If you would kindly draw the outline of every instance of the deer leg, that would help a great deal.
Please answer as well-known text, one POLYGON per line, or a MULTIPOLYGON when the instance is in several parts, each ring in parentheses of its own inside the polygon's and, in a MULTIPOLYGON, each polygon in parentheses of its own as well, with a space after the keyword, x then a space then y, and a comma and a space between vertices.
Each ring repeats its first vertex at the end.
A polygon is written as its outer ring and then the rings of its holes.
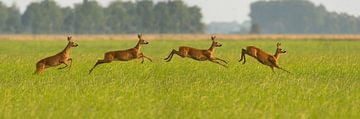
POLYGON ((226 68, 228 68, 226 65, 222 64, 217 61, 212 60, 208 60, 210 61, 217 64, 224 66, 226 68))
POLYGON ((242 49, 241 59, 239 61, 240 63, 243 59, 244 60, 243 63, 244 65, 246 62, 246 57, 245 59, 246 50, 244 49, 242 49))
POLYGON ((58 69, 62 69, 68 67, 68 64, 66 62, 61 62, 61 63, 66 65, 63 67, 58 68, 58 69))
POLYGON ((167 60, 167 62, 171 61, 172 58, 174 54, 176 54, 182 57, 184 57, 180 52, 175 50, 174 48, 167 58, 163 59, 166 60, 167 60))
POLYGON ((168 57, 167 57, 163 60, 168 60, 173 54, 174 48, 171 53, 170 51, 170 55, 169 53, 168 57))
POLYGON ((244 54, 243 56, 243 60, 244 58, 243 64, 247 63, 246 62, 246 59, 244 54))
POLYGON ((142 63, 144 62, 144 58, 148 59, 151 63, 152 61, 152 59, 146 56, 141 53, 142 63))
POLYGON ((242 49, 242 52, 240 57, 241 57, 239 61, 240 63, 243 59, 244 53, 244 49, 242 49))
POLYGON ((163 59, 166 60, 171 60, 171 59, 176 51, 174 48, 170 53, 167 58, 163 59))
POLYGON ((70 58, 66 61, 70 61, 70 64, 69 69, 70 69, 73 63, 73 59, 71 58, 70 58))
POLYGON ((89 75, 97 65, 105 63, 110 63, 112 61, 110 60, 98 60, 94 66, 92 66, 94 67, 89 70, 89 75))
POLYGON ((290 74, 292 73, 290 72, 289 71, 282 68, 277 65, 275 67, 284 71, 290 74))
POLYGON ((68 67, 68 65, 64 63, 66 65, 63 67, 58 68, 58 69, 62 69, 68 67))
POLYGON ((36 67, 36 72, 35 70, 34 74, 39 74, 43 72, 45 68, 45 64, 39 63, 41 64, 37 64, 36 67))
POLYGON ((144 57, 142 56, 141 56, 141 61, 142 59, 141 63, 145 62, 144 61, 144 57))
POLYGON ((216 57, 214 60, 219 60, 225 63, 225 64, 229 64, 224 60, 216 57))
POLYGON ((290 74, 292 73, 282 68, 275 62, 270 62, 274 65, 271 67, 275 67, 284 71, 290 74))
POLYGON ((273 70, 271 71, 276 74, 276 72, 274 70, 275 68, 271 66, 269 67, 273 70))
POLYGON ((152 61, 152 59, 146 56, 143 57, 147 59, 150 61, 151 63, 152 61))

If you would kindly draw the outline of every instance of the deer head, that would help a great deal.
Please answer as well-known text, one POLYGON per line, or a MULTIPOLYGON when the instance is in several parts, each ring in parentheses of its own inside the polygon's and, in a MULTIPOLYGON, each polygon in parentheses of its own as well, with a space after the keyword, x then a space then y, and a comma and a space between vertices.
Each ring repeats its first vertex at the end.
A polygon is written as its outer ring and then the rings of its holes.
POLYGON ((68 35, 68 39, 67 37, 69 43, 67 44, 71 47, 77 47, 79 45, 70 39, 73 37, 69 36, 68 35))
POLYGON ((276 53, 280 54, 281 53, 285 53, 287 52, 280 47, 281 45, 281 43, 277 43, 277 46, 276 53))
POLYGON ((223 45, 221 44, 220 43, 215 41, 216 36, 214 35, 211 36, 212 42, 212 46, 215 47, 221 47, 223 45))
POLYGON ((149 44, 149 42, 148 42, 143 39, 142 38, 142 34, 140 34, 142 33, 138 34, 138 38, 139 40, 138 44, 142 45, 143 44, 149 44))

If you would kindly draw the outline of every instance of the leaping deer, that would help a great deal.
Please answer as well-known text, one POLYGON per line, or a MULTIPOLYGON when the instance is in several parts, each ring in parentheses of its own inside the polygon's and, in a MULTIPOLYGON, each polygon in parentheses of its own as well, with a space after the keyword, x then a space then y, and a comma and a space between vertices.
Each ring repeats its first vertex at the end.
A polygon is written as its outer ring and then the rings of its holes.
POLYGON ((290 72, 280 67, 278 63, 280 55, 280 54, 285 53, 287 52, 282 49, 281 47, 280 49, 281 43, 277 43, 277 47, 276 51, 274 55, 271 55, 267 53, 256 47, 252 46, 249 46, 245 48, 247 49, 242 49, 241 59, 239 61, 240 63, 243 59, 244 60, 243 63, 244 65, 246 61, 245 54, 246 54, 250 56, 255 58, 256 59, 261 63, 270 67, 274 73, 275 73, 274 69, 277 68, 287 72, 290 73, 290 72))
POLYGON ((183 58, 188 57, 198 61, 205 61, 207 60, 217 64, 221 65, 225 67, 228 67, 225 65, 215 60, 219 60, 227 64, 227 63, 225 60, 218 58, 214 56, 214 48, 217 47, 221 47, 222 45, 218 42, 215 41, 216 36, 212 35, 211 37, 212 43, 209 49, 203 50, 198 49, 186 46, 183 46, 179 47, 179 51, 176 51, 174 48, 171 52, 168 57, 163 60, 166 60, 167 62, 171 61, 172 58, 174 54, 181 56, 183 58))
POLYGON ((127 61, 140 58, 142 59, 141 63, 143 63, 145 58, 152 62, 151 58, 148 57, 144 55, 143 54, 140 50, 142 45, 148 44, 150 42, 148 42, 143 39, 142 38, 142 34, 138 34, 138 39, 139 39, 137 44, 136 44, 134 48, 131 48, 126 50, 110 51, 105 53, 104 55, 104 59, 100 60, 98 60, 94 66, 89 70, 89 74, 92 72, 97 65, 105 63, 109 63, 113 61, 127 61))
POLYGON ((62 69, 68 67, 68 66, 67 62, 70 61, 70 67, 71 69, 72 62, 72 58, 70 58, 70 51, 71 47, 76 47, 79 45, 71 40, 71 38, 73 37, 69 36, 66 38, 68 39, 68 43, 64 50, 60 52, 55 55, 45 58, 41 60, 36 63, 36 72, 35 70, 34 74, 38 74, 42 73, 45 69, 46 68, 57 66, 61 64, 63 64, 66 66, 62 67, 58 68, 58 69, 62 69))

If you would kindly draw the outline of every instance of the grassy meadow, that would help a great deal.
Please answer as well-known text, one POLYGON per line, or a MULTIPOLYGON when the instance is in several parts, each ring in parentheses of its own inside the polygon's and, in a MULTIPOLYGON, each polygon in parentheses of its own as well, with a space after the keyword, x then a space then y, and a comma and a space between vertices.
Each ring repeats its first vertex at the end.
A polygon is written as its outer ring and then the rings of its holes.
POLYGON ((60 70, 56 68, 48 68, 42 75, 33 75, 36 61, 59 52, 68 44, 66 40, 0 40, 0 118, 136 118, 237 118, 360 118, 360 41, 326 40, 229 40, 218 37, 218 41, 224 45, 215 50, 217 57, 225 59, 229 62, 229 68, 225 68, 219 65, 209 62, 200 62, 187 58, 181 58, 175 54, 171 62, 162 61, 173 49, 182 45, 186 45, 198 48, 208 48, 211 42, 210 40, 189 41, 181 40, 166 41, 166 39, 151 40, 149 45, 143 46, 142 51, 145 55, 152 58, 153 62, 146 60, 142 65, 140 59, 127 62, 113 62, 109 64, 99 65, 89 76, 88 71, 98 59, 102 59, 104 52, 114 50, 132 48, 137 41, 133 40, 120 41, 116 40, 84 40, 76 41, 80 46, 71 50, 71 56, 74 61, 72 68, 60 70), (275 75, 269 67, 262 65, 252 57, 246 56, 248 62, 244 65, 238 62, 242 48, 248 45, 254 45, 273 55, 277 42, 281 42, 283 49, 288 51, 280 57, 280 66, 292 72, 292 75, 277 69, 275 75))

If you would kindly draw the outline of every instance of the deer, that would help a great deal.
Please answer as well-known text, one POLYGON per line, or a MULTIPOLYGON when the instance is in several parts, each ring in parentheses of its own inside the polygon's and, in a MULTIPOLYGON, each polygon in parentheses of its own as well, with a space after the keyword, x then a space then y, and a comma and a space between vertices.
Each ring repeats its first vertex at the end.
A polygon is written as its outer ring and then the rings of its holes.
POLYGON ((148 61, 152 62, 152 59, 144 55, 140 50, 141 50, 141 46, 144 45, 145 45, 150 43, 146 41, 142 38, 142 34, 138 34, 138 41, 135 47, 129 49, 123 50, 111 51, 107 52, 104 54, 104 58, 100 60, 97 60, 97 61, 93 67, 89 70, 89 74, 94 70, 96 66, 101 65, 99 64, 109 63, 113 61, 129 61, 135 59, 137 59, 141 58, 141 63, 144 63, 144 58, 150 60, 148 61))
POLYGON ((290 72, 280 67, 278 63, 280 55, 284 53, 286 53, 286 51, 281 48, 281 43, 277 43, 277 48, 274 55, 271 55, 258 48, 254 46, 247 46, 246 49, 242 49, 241 59, 239 61, 240 63, 243 59, 243 64, 247 63, 246 62, 245 54, 246 54, 258 60, 261 64, 269 66, 272 70, 274 74, 275 73, 274 69, 277 68, 289 73, 291 73, 290 72))
POLYGON ((209 61, 218 64, 227 68, 228 66, 221 64, 219 61, 222 61, 223 63, 228 64, 227 61, 224 60, 214 56, 214 52, 216 47, 220 47, 223 45, 218 42, 215 41, 216 36, 212 35, 211 37, 212 43, 209 49, 205 49, 203 50, 190 47, 186 46, 180 46, 177 52, 177 50, 173 49, 171 52, 164 60, 165 60, 168 62, 170 62, 174 54, 175 54, 183 58, 187 58, 186 57, 199 61, 209 61), (218 61, 216 60, 220 60, 218 61))
POLYGON ((53 67, 63 64, 66 66, 58 68, 59 69, 63 69, 67 67, 71 68, 72 62, 73 64, 73 60, 74 59, 70 58, 70 50, 72 47, 76 47, 79 45, 70 39, 73 37, 69 36, 67 37, 68 43, 64 49, 60 52, 52 56, 42 59, 36 63, 36 72, 35 70, 34 74, 41 74, 46 68, 53 67), (68 64, 68 62, 70 62, 70 67, 68 64))

